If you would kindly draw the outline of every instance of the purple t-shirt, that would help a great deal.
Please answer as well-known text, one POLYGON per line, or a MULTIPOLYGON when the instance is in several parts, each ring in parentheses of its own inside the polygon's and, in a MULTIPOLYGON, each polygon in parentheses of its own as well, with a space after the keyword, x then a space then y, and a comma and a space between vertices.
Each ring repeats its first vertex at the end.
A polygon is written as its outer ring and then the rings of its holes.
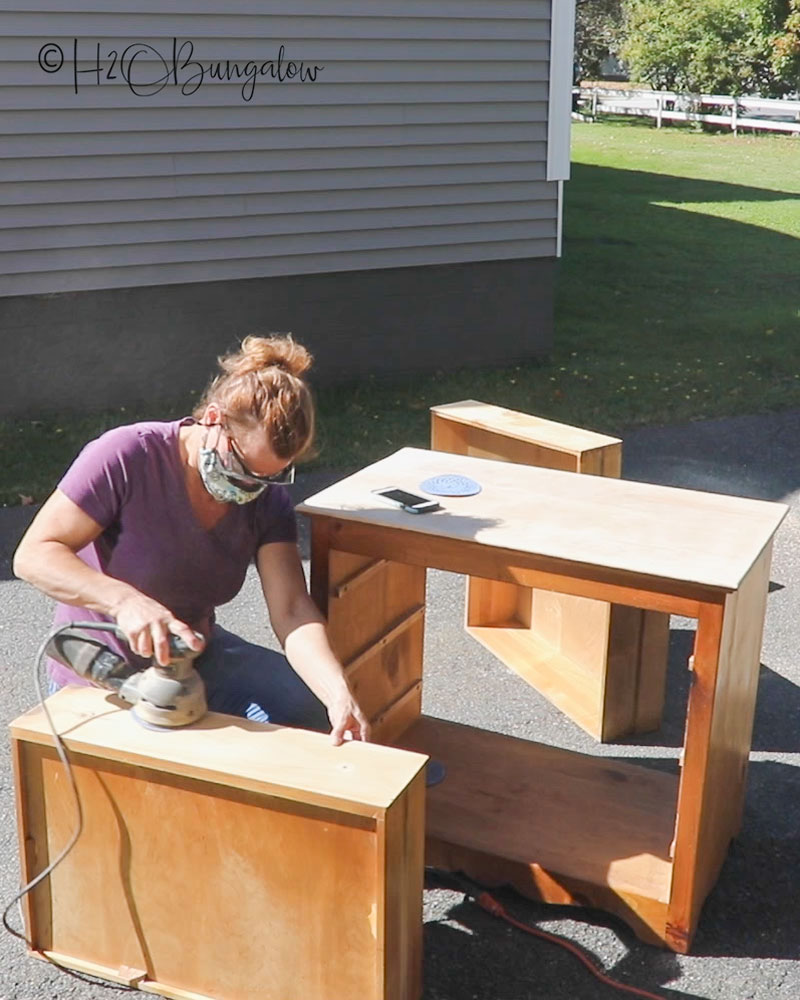
MULTIPOLYGON (((57 487, 104 529, 100 536, 77 554, 85 563, 129 584, 168 607, 177 617, 207 635, 216 607, 230 601, 240 591, 249 565, 261 545, 275 541, 296 541, 296 521, 289 493, 282 487, 272 485, 253 502, 242 505, 230 504, 223 517, 212 529, 203 528, 193 512, 185 482, 185 469, 179 450, 179 428, 192 422, 191 418, 168 422, 145 422, 112 429, 85 446, 57 487)), ((110 619, 87 609, 59 603, 54 623, 110 619)), ((50 671, 57 683, 76 682, 76 674, 51 660, 50 671)), ((96 637, 138 663, 126 645, 117 643, 108 632, 96 637)))

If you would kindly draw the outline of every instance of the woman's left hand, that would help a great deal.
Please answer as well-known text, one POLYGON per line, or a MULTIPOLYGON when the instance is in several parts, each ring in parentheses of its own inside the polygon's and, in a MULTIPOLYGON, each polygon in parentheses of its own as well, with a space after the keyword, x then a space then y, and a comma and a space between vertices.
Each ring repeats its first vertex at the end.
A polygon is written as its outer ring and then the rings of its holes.
POLYGON ((332 743, 337 746, 342 744, 346 738, 348 732, 352 740, 369 741, 370 735, 370 726, 366 717, 349 690, 347 693, 339 698, 328 707, 328 714, 332 726, 331 739, 332 743))

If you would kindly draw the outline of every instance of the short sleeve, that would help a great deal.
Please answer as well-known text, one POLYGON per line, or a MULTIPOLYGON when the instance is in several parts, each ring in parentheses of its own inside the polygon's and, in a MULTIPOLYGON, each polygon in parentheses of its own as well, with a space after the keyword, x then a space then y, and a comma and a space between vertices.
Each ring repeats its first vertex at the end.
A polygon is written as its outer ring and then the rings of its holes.
POLYGON ((104 528, 108 528, 117 518, 122 507, 130 495, 131 483, 136 468, 140 465, 144 446, 135 427, 118 427, 107 432, 84 447, 58 484, 58 489, 77 505, 80 509, 104 528))
POLYGON ((257 548, 266 543, 287 541, 297 542, 297 530, 296 517, 289 492, 283 486, 271 485, 257 502, 257 513, 256 528, 257 548))

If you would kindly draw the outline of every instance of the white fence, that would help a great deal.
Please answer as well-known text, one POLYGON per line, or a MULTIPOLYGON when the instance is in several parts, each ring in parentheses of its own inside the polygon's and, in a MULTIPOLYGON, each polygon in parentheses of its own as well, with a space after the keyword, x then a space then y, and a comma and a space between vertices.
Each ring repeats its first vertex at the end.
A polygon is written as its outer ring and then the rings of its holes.
POLYGON ((741 129, 768 130, 800 134, 800 100, 771 99, 722 95, 694 95, 674 92, 604 87, 573 88, 573 93, 578 99, 578 109, 583 115, 590 114, 593 118, 603 113, 655 118, 657 127, 661 127, 663 121, 697 121, 729 127, 735 134, 741 129), (711 108, 711 112, 705 112, 704 108, 711 108))

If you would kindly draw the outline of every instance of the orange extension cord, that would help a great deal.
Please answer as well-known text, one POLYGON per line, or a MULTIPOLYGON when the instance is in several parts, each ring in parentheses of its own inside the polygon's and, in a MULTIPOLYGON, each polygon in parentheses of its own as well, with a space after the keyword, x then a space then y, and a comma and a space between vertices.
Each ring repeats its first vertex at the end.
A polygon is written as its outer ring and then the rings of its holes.
POLYGON ((498 901, 484 891, 474 898, 479 906, 494 916, 527 933, 564 948, 580 960, 592 974, 602 982, 615 989, 649 1000, 664 1000, 664 998, 646 990, 620 983, 614 980, 599 970, 581 950, 578 946, 562 938, 526 924, 512 917, 498 901))
POLYGON ((662 996, 637 987, 622 984, 602 972, 584 953, 579 946, 558 936, 522 922, 511 916, 502 905, 481 886, 461 872, 445 871, 429 866, 426 871, 440 881, 455 883, 466 898, 472 899, 485 911, 516 928, 550 943, 562 947, 578 958, 591 973, 602 982, 612 988, 648 1000, 665 1000, 662 996))

